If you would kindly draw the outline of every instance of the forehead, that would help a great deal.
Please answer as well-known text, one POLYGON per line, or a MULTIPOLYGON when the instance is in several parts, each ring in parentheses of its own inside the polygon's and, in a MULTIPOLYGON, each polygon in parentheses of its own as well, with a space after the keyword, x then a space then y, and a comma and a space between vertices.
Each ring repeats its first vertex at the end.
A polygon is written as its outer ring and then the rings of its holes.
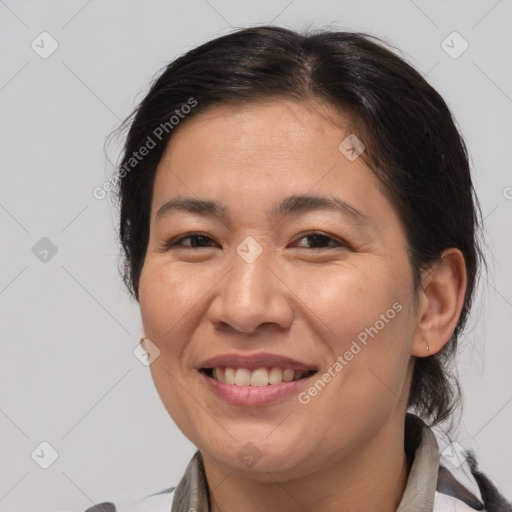
POLYGON ((276 162, 271 159, 276 156, 292 158, 295 154, 297 160, 301 161, 306 151, 313 157, 318 158, 320 152, 328 151, 332 155, 338 156, 337 151, 340 137, 350 134, 350 121, 343 113, 335 113, 329 105, 319 100, 300 101, 281 98, 273 98, 250 103, 231 102, 213 106, 196 115, 175 133, 170 141, 168 149, 172 151, 177 145, 184 146, 184 139, 194 138, 193 143, 200 141, 203 150, 214 150, 217 157, 223 157, 227 159, 231 156, 242 157, 249 163, 261 162, 261 158, 268 159, 264 163, 276 162))
POLYGON ((340 145, 348 136, 352 137, 349 119, 320 101, 300 101, 275 99, 251 104, 223 104, 209 108, 183 123, 172 136, 157 169, 153 200, 153 218, 163 204, 176 196, 197 197, 210 199, 255 213, 260 210, 268 212, 270 207, 286 197, 294 195, 335 195, 363 212, 374 213, 377 220, 387 213, 394 215, 391 206, 384 195, 378 179, 362 158, 348 159, 346 153, 340 150, 340 145))

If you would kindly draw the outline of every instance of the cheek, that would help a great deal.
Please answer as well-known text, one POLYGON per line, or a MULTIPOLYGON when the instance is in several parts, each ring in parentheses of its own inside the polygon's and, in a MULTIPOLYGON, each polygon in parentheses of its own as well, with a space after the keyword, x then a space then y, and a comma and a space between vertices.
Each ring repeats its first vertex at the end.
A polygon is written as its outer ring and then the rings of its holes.
POLYGON ((160 354, 150 366, 151 375, 156 389, 167 411, 180 430, 187 433, 194 423, 194 414, 198 413, 190 403, 190 395, 183 392, 183 379, 190 375, 185 367, 184 361, 187 357, 187 343, 194 320, 194 307, 198 307, 201 298, 205 292, 201 284, 190 280, 186 274, 168 264, 161 265, 151 261, 143 267, 139 289, 139 302, 145 337, 149 338, 160 350, 160 354))
POLYGON ((322 403, 344 404, 344 415, 349 411, 360 411, 361 407, 373 407, 382 411, 383 416, 388 413, 392 403, 402 394, 408 365, 414 323, 409 308, 409 282, 406 275, 400 277, 376 264, 364 266, 364 271, 353 269, 349 272, 330 272, 329 278, 312 280, 304 284, 301 293, 314 314, 310 316, 330 354, 327 371, 337 376, 332 379, 333 385, 328 386, 332 395, 322 403), (315 297, 314 303, 310 298, 315 297))
POLYGON ((310 311, 315 314, 309 316, 322 332, 322 338, 329 340, 329 345, 338 352, 347 350, 352 340, 358 340, 364 343, 365 339, 372 339, 375 335, 394 332, 402 317, 404 291, 407 287, 405 282, 394 278, 389 271, 369 258, 367 264, 330 268, 310 274, 307 278, 303 278, 297 294, 307 307, 304 311, 310 311))
POLYGON ((139 301, 145 336, 149 338, 163 351, 176 351, 180 349, 179 342, 182 338, 179 334, 186 324, 188 314, 193 315, 194 308, 199 306, 200 301, 206 290, 206 285, 189 279, 186 272, 181 271, 171 265, 155 265, 150 263, 144 266, 141 276, 139 291, 139 301))

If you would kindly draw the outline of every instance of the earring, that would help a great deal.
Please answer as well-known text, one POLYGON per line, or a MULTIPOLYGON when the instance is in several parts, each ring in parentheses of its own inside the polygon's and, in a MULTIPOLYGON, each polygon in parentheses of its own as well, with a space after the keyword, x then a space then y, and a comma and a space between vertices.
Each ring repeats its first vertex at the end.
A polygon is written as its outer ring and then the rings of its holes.
POLYGON ((420 333, 426 344, 426 349, 428 353, 430 350, 430 348, 428 342, 425 338, 422 333, 420 333))

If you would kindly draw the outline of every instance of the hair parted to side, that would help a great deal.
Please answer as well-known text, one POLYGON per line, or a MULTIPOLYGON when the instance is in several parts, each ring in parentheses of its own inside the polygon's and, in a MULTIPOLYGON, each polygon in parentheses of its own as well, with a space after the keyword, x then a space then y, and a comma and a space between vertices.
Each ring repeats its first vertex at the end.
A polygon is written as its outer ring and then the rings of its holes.
POLYGON ((262 26, 237 31, 202 44, 169 64, 152 84, 146 96, 121 127, 129 127, 118 170, 116 191, 120 209, 119 235, 123 253, 123 278, 133 297, 138 300, 139 280, 148 244, 152 193, 156 169, 165 148, 174 131, 208 107, 227 102, 251 103, 260 100, 283 97, 297 100, 320 99, 350 119, 352 132, 367 146, 362 156, 381 182, 404 227, 416 291, 420 283, 421 272, 437 261, 444 250, 453 247, 461 250, 466 263, 467 287, 462 311, 452 338, 439 353, 423 358, 416 358, 408 405, 432 426, 448 418, 461 402, 459 385, 449 368, 456 350, 458 337, 465 325, 473 299, 480 264, 484 262, 479 242, 481 211, 472 183, 466 147, 445 102, 417 71, 375 37, 365 34, 335 31, 316 31, 304 34, 276 26, 262 26), (133 154, 150 141, 151 149, 133 166, 133 154))

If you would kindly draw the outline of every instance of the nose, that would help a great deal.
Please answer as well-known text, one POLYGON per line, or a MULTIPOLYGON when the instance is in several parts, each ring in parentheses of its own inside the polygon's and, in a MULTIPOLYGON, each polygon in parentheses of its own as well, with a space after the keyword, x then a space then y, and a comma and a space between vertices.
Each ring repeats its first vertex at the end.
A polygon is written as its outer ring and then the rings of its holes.
POLYGON ((245 334, 255 334, 263 329, 272 327, 279 330, 288 328, 293 320, 293 310, 291 303, 293 294, 287 286, 283 277, 279 275, 279 266, 269 255, 270 250, 265 250, 253 261, 245 259, 240 254, 234 251, 231 258, 231 268, 224 276, 219 283, 218 293, 210 305, 208 314, 210 322, 218 329, 225 329, 229 328, 245 334))

